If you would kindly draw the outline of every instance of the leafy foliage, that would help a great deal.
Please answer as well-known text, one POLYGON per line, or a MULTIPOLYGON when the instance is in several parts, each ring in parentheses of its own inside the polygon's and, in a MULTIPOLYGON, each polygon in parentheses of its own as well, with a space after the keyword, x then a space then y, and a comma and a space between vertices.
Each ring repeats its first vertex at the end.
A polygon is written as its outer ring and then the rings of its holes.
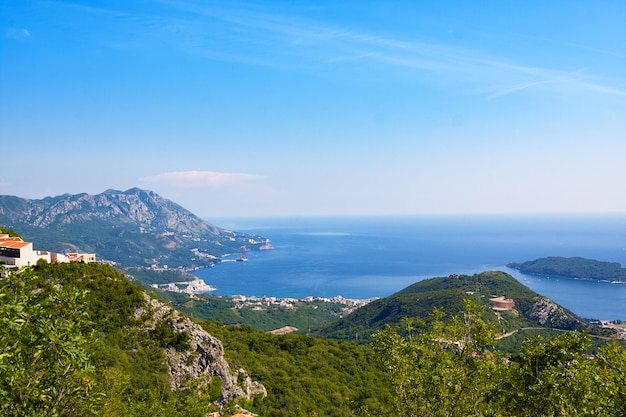
POLYGON ((87 315, 84 311, 86 292, 68 285, 53 285, 33 269, 28 269, 20 273, 12 273, 0 281, 0 382, 0 414, 7 416, 66 416, 94 414, 99 397, 91 392, 95 369, 88 353, 88 345, 93 342, 87 315))
MULTIPOLYGON (((427 317, 401 318, 402 328, 378 330, 373 346, 293 334, 278 336, 256 331, 249 327, 205 321, 201 324, 222 342, 232 368, 244 367, 253 379, 262 383, 269 393, 266 398, 258 397, 240 404, 262 416, 392 416, 394 405, 401 415, 568 416, 596 415, 621 417, 626 411, 626 356, 622 347, 613 343, 599 349, 595 360, 585 359, 582 353, 589 343, 588 335, 577 333, 561 333, 549 338, 535 337, 524 343, 518 353, 505 362, 493 348, 500 324, 481 303, 482 298, 474 293, 449 320, 438 308, 427 317)), ((43 262, 0 279, 0 414, 10 416, 26 415, 41 416, 203 416, 218 408, 210 403, 221 395, 220 378, 212 378, 207 386, 190 379, 187 391, 171 392, 164 355, 164 346, 186 350, 189 336, 158 324, 150 331, 132 312, 145 305, 144 290, 125 279, 123 274, 109 266, 94 264, 47 264, 43 262)), ((444 298, 464 289, 438 290, 444 298)), ((234 403, 222 410, 222 415, 235 414, 234 403)), ((203 298, 192 300, 198 303, 213 301, 203 298)), ((189 298, 172 299, 188 304, 189 298)))
POLYGON ((484 393, 492 389, 493 383, 488 376, 493 370, 493 362, 479 358, 487 347, 494 344, 494 328, 478 318, 485 310, 474 303, 468 301, 463 316, 455 316, 450 323, 444 325, 443 314, 439 309, 433 312, 433 323, 432 330, 414 336, 409 327, 407 338, 401 338, 391 326, 376 333, 374 337, 374 346, 390 376, 395 392, 394 403, 401 416, 459 416, 476 415, 476 410, 483 406, 485 400, 484 393))
POLYGON ((163 346, 186 349, 188 336, 184 333, 175 335, 161 326, 153 332, 148 332, 142 323, 133 318, 133 312, 145 303, 142 289, 126 280, 120 272, 106 265, 92 264, 53 264, 39 263, 37 267, 15 272, 0 281, 1 302, 0 307, 0 414, 10 416, 67 416, 96 414, 102 416, 203 416, 217 407, 210 404, 210 387, 173 393, 169 386, 163 346))
POLYGON ((464 313, 444 322, 442 312, 435 310, 431 330, 415 335, 410 330, 405 338, 390 326, 374 335, 374 345, 391 379, 395 394, 394 403, 401 416, 518 416, 522 415, 543 416, 622 416, 626 410, 626 352, 615 342, 601 348, 596 359, 585 359, 581 353, 590 345, 589 335, 578 332, 567 332, 545 339, 539 336, 525 341, 519 354, 510 360, 501 354, 490 350, 494 343, 492 327, 482 319, 483 309, 470 301, 466 303, 464 313))
POLYGON ((251 378, 264 384, 268 392, 267 398, 257 398, 245 407, 262 416, 361 416, 374 415, 379 416, 392 415, 390 387, 380 367, 376 354, 370 347, 332 340, 292 334, 279 336, 257 332, 248 327, 226 326, 212 322, 203 322, 205 329, 223 341, 229 361, 235 366, 241 366, 249 371, 251 378))

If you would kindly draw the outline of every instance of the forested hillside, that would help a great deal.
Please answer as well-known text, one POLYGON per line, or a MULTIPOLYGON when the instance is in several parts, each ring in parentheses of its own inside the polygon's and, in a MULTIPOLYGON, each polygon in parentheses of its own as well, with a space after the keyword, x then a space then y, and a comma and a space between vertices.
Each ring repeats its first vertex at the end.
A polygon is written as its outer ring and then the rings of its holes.
POLYGON ((393 403, 401 416, 589 416, 626 416, 626 351, 616 342, 606 345, 591 360, 581 354, 592 342, 587 334, 573 331, 560 334, 547 340, 539 336, 525 340, 518 355, 506 356, 493 350, 496 334, 494 325, 481 319, 486 308, 467 299, 463 313, 444 322, 442 311, 436 311, 429 331, 422 331, 408 321, 401 336, 392 327, 375 333, 373 346, 380 356, 394 389, 393 403))
MULTIPOLYGON (((93 264, 39 264, 35 267, 16 272, 5 271, 7 275, 0 283, 0 416, 78 416, 89 415, 112 416, 205 416, 207 412, 246 398, 246 389, 232 386, 233 373, 223 361, 221 343, 207 334, 200 334, 186 319, 167 307, 149 298, 141 288, 127 281, 121 273, 108 266, 93 264), (203 351, 210 352, 214 362, 199 375, 192 367, 203 351), (172 361, 188 352, 186 375, 180 375, 181 366, 172 361)), ((243 370, 233 374, 247 378, 243 370)))
POLYGON ((12 273, 0 281, 0 387, 0 415, 13 416, 35 415, 166 416, 205 416, 209 411, 221 409, 223 416, 235 414, 237 403, 261 415, 282 416, 306 416, 310 415, 349 416, 363 415, 365 409, 375 410, 380 415, 389 415, 392 409, 390 385, 380 383, 385 377, 370 347, 295 335, 276 336, 237 326, 226 327, 216 322, 204 321, 202 326, 224 342, 225 358, 233 365, 229 368, 236 384, 244 384, 242 393, 246 392, 246 380, 261 382, 267 395, 261 392, 254 395, 230 395, 225 389, 226 382, 221 371, 209 363, 204 377, 190 374, 176 390, 172 388, 171 358, 191 352, 183 362, 189 362, 199 354, 194 352, 194 330, 180 330, 180 323, 185 323, 184 317, 172 312, 157 320, 144 317, 152 304, 155 315, 164 308, 155 300, 146 305, 146 294, 142 288, 127 281, 122 274, 109 266, 93 264, 39 264, 35 267, 12 273))
MULTIPOLYGON (((346 317, 320 329, 318 334, 343 340, 357 340, 368 342, 372 333, 389 325, 399 325, 407 318, 418 321, 426 326, 432 319, 431 315, 434 309, 438 309, 450 316, 460 314, 464 308, 464 302, 468 299, 485 307, 485 320, 493 324, 500 335, 512 335, 525 329, 530 329, 589 330, 595 333, 604 333, 605 331, 594 326, 559 305, 524 286, 511 276, 503 272, 489 271, 470 276, 464 275, 453 275, 446 277, 428 279, 416 283, 388 297, 377 300, 363 307, 346 317), (490 299, 501 296, 514 301, 514 307, 510 309, 492 309, 490 299)), ((510 340, 502 340, 503 347, 516 352, 523 338, 515 337, 516 343, 511 345, 510 340)))
MULTIPOLYGON (((537 337, 524 342, 518 355, 503 354, 494 349, 498 326, 486 308, 470 297, 462 301, 457 315, 438 309, 431 310, 427 326, 411 315, 394 327, 388 326, 374 333, 374 344, 359 344, 301 335, 274 335, 239 326, 227 326, 215 321, 201 321, 201 326, 152 297, 110 266, 91 264, 40 264, 17 271, 4 271, 5 277, 0 280, 0 416, 204 416, 218 408, 224 417, 237 413, 241 406, 260 416, 454 416, 585 415, 623 416, 626 411, 626 351, 615 342, 600 349, 592 360, 582 356, 591 341, 586 333, 566 332, 549 339, 537 337)), ((422 285, 429 290, 442 291, 431 282, 422 285)), ((499 276, 481 276, 481 280, 499 281, 499 276)), ((409 287, 406 296, 419 291, 419 286, 409 287)))
POLYGON ((519 270, 524 273, 538 275, 549 275, 581 279, 587 279, 626 282, 626 270, 619 262, 606 262, 578 257, 564 258, 566 257, 547 257, 521 263, 510 263, 508 266, 519 270))

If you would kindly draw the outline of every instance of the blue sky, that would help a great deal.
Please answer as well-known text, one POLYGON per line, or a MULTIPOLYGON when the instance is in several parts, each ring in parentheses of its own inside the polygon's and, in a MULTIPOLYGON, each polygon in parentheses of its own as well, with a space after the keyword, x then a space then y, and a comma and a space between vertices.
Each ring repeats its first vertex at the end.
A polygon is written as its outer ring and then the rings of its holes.
POLYGON ((183 0, 103 1, 46 1, 10 0, 0 3, 0 193, 29 198, 137 187, 150 189, 204 217, 310 215, 554 213, 625 213, 626 203, 626 4, 622 1, 451 1, 429 2, 401 1, 218 1, 183 0))

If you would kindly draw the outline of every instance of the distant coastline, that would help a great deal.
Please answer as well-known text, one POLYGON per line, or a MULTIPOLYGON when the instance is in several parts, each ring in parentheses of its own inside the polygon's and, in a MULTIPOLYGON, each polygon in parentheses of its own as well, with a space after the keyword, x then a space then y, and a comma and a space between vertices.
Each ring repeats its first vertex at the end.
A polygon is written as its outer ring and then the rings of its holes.
POLYGON ((453 216, 391 216, 387 217, 361 217, 226 219, 220 221, 226 229, 240 230, 269 237, 276 250, 247 252, 248 262, 228 262, 189 272, 218 289, 211 294, 224 296, 240 294, 300 299, 310 295, 330 298, 339 294, 349 299, 367 299, 371 297, 384 297, 423 279, 445 276, 453 273, 470 275, 487 270, 502 270, 515 276, 524 284, 584 317, 611 320, 624 318, 624 302, 626 295, 626 285, 615 285, 597 280, 573 279, 526 274, 504 265, 552 255, 567 256, 581 256, 626 264, 623 238, 626 234, 626 217, 606 216, 469 217, 453 216))

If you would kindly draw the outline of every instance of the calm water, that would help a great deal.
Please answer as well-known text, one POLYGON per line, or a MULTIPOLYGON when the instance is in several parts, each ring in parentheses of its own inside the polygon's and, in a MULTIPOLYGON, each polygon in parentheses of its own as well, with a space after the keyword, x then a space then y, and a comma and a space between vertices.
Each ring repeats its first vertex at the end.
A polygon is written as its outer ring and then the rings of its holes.
POLYGON ((196 271, 195 275, 218 288, 214 293, 220 295, 242 294, 249 296, 303 297, 308 295, 329 297, 341 295, 347 298, 385 297, 419 280, 456 273, 469 274, 492 269, 504 270, 532 289, 549 297, 583 317, 603 319, 626 319, 626 285, 568 279, 527 276, 503 266, 510 262, 521 262, 547 256, 578 256, 626 264, 626 215, 615 216, 526 217, 459 217, 311 218, 224 219, 213 222, 222 227, 238 231, 256 233, 270 238, 275 250, 248 253, 249 262, 225 262, 214 267, 196 271))

